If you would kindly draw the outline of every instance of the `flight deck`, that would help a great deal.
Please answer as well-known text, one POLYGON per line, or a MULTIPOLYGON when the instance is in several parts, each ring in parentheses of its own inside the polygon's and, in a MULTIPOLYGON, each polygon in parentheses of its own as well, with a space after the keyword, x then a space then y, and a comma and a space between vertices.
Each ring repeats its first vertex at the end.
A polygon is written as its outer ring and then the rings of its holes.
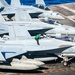
MULTIPOLYGON (((34 71, 35 70, 31 71, 20 71, 10 70, 0 69, 0 75, 75 75, 75 60, 74 62, 75 58, 74 60, 71 61, 73 61, 70 66, 66 67, 63 66, 60 61, 46 62, 46 64, 40 68, 34 71)), ((50 9, 57 12, 62 15, 65 19, 63 20, 58 20, 61 24, 72 25, 70 26, 75 26, 75 3, 68 3, 70 4, 65 4, 55 5, 49 6, 50 9)))
POLYGON ((75 26, 75 3, 69 3, 67 4, 63 4, 51 6, 49 6, 50 9, 57 12, 62 15, 65 19, 63 20, 58 20, 61 24, 72 25, 70 26, 75 26))

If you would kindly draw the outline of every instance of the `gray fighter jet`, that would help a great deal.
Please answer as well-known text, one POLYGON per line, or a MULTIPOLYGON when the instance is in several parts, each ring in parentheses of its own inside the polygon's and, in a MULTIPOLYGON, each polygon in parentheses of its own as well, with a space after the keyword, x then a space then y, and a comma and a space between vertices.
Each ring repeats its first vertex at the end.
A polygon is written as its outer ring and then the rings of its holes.
POLYGON ((18 58, 20 59, 24 54, 27 58, 31 58, 36 60, 45 61, 56 60, 57 58, 58 57, 54 56, 55 55, 56 55, 64 59, 64 63, 68 64, 66 63, 70 60, 69 57, 72 59, 75 55, 75 50, 74 52, 75 48, 75 43, 63 41, 54 39, 55 38, 45 39, 38 39, 38 42, 37 40, 32 38, 27 30, 28 28, 24 25, 20 24, 22 25, 15 24, 14 25, 10 25, 8 26, 9 32, 9 37, 5 37, 9 39, 5 39, 1 38, 0 41, 0 59, 1 63, 4 63, 4 65, 6 61, 7 62, 10 64, 12 61, 12 59, 18 58), (52 54, 55 54, 53 55, 52 57, 52 54), (66 60, 67 57, 67 62, 66 60))
MULTIPOLYGON (((44 17, 51 18, 60 19, 64 19, 61 15, 57 13, 50 10, 46 11, 47 10, 40 9, 36 7, 32 6, 21 5, 20 1, 18 0, 11 0, 11 5, 7 6, 7 4, 5 0, 0 0, 1 4, 3 4, 2 7, 4 6, 5 7, 4 11, 5 11, 13 12, 13 10, 16 10, 16 8, 25 9, 29 14, 30 12, 30 14, 33 18, 36 17, 38 17, 39 14, 39 17, 44 17), (12 11, 9 11, 11 10, 12 8, 12 11), (47 14, 46 15, 46 13, 47 13, 47 14), (36 16, 36 15, 37 15, 38 16, 36 16)), ((42 0, 42 2, 43 2, 43 1, 42 0)))
MULTIPOLYGON (((15 11, 15 18, 14 18, 14 21, 12 21, 7 19, 8 21, 6 21, 4 22, 4 20, 2 19, 2 17, 1 17, 1 22, 0 22, 1 24, 7 24, 8 25, 8 24, 15 24, 16 23, 16 24, 23 24, 24 25, 24 24, 29 27, 29 30, 31 33, 34 32, 34 30, 39 29, 39 31, 42 31, 42 32, 39 33, 44 34, 45 33, 45 34, 54 34, 56 37, 61 37, 61 34, 65 34, 66 35, 66 34, 75 34, 75 28, 72 27, 66 27, 61 25, 48 24, 40 21, 40 20, 33 20, 30 16, 25 10, 22 10, 22 9, 16 9, 16 11, 15 11), (43 29, 43 30, 40 30, 40 29, 43 29), (43 32, 43 31, 45 31, 43 32), (22 15, 23 14, 23 15, 22 15), (2 21, 3 21, 3 22, 2 21), (32 31, 33 30, 33 31, 32 31)), ((3 16, 5 13, 1 13, 3 16)), ((40 34, 37 32, 37 34, 40 34)), ((6 13, 7 14, 7 13, 6 13)), ((9 13, 8 13, 9 14, 9 13)), ((5 18, 6 19, 6 18, 5 18)), ((35 35, 36 35, 36 34, 35 35)))
POLYGON ((37 17, 52 19, 66 19, 64 18, 60 15, 59 14, 59 13, 53 11, 48 8, 48 5, 47 7, 44 1, 44 0, 39 1, 41 0, 35 0, 35 2, 36 2, 34 6, 41 9, 45 10, 47 12, 44 12, 37 17))

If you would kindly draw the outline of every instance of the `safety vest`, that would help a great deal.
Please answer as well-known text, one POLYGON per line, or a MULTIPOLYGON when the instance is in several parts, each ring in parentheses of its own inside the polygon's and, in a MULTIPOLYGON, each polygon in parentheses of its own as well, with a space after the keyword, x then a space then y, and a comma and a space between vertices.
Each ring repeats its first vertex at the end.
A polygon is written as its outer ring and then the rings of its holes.
POLYGON ((39 39, 39 35, 37 35, 36 34, 35 39, 39 39))

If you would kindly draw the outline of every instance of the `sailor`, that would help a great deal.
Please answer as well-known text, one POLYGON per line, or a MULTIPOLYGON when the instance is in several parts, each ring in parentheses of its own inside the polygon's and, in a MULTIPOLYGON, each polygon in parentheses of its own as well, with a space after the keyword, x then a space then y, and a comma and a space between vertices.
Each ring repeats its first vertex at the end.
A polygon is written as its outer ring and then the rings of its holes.
POLYGON ((35 37, 35 41, 36 40, 38 45, 39 45, 39 41, 40 37, 38 33, 35 37))

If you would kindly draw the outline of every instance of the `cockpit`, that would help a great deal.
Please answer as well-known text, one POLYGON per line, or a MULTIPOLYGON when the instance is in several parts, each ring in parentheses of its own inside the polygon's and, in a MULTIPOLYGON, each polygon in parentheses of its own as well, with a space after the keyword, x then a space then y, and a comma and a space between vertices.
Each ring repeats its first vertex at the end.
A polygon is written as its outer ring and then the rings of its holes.
POLYGON ((35 7, 46 10, 51 10, 49 8, 41 4, 42 5, 35 4, 37 5, 32 5, 35 7))
POLYGON ((43 19, 41 21, 45 23, 56 25, 60 24, 59 23, 57 20, 53 20, 51 19, 47 20, 43 19))

